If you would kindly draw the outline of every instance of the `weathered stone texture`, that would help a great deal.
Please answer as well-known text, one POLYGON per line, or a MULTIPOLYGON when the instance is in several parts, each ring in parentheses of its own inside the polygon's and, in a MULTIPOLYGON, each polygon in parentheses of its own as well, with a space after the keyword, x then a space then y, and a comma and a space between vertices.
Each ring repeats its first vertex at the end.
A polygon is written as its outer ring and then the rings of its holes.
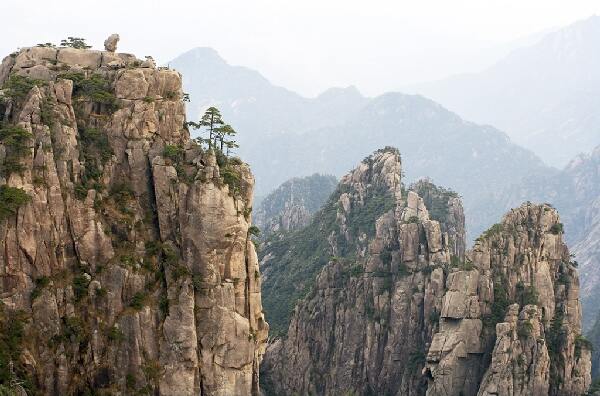
POLYGON ((181 76, 175 71, 144 66, 132 55, 78 49, 37 47, 24 49, 4 60, 0 67, 0 86, 14 74, 42 80, 21 99, 8 98, 0 118, 5 125, 17 125, 31 133, 21 172, 2 173, 0 183, 24 189, 32 199, 0 224, 0 298, 3 310, 23 313, 24 332, 19 375, 26 375, 40 394, 85 394, 93 389, 101 394, 220 395, 258 395, 258 365, 264 351, 268 328, 262 313, 258 262, 253 242, 248 237, 254 180, 248 167, 239 160, 226 166, 240 178, 234 190, 222 180, 213 152, 203 151, 191 141, 185 123, 185 111, 182 99, 181 76), (63 73, 80 73, 86 80, 97 76, 106 83, 104 95, 113 95, 116 106, 110 109, 104 100, 75 91, 73 77, 63 73), (167 145, 181 153, 178 159, 163 154, 167 145))

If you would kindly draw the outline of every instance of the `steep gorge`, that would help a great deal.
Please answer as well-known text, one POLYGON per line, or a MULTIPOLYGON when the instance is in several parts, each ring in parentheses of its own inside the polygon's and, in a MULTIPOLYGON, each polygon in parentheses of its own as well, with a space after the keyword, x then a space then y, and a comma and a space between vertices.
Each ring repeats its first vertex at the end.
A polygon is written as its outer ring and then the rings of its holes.
POLYGON ((180 74, 167 68, 157 68, 149 57, 143 62, 132 55, 103 51, 38 46, 21 50, 5 58, 0 67, 0 153, 2 206, 0 212, 0 351, 0 382, 26 390, 28 394, 114 394, 207 395, 258 394, 258 368, 269 329, 262 314, 259 269, 255 248, 248 235, 254 180, 247 164, 203 150, 190 139, 186 126, 180 74))

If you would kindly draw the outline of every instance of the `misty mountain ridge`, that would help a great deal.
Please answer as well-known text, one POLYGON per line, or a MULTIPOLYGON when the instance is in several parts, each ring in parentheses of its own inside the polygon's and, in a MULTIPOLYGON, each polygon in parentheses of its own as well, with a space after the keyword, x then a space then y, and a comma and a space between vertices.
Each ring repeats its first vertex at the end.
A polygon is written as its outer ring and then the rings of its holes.
POLYGON ((239 154, 251 165, 256 177, 256 193, 263 196, 290 178, 310 175, 317 172, 340 176, 351 169, 357 158, 362 158, 382 146, 399 146, 408 170, 407 178, 409 182, 428 177, 459 192, 464 198, 471 237, 486 228, 501 212, 488 204, 492 195, 524 176, 548 172, 549 168, 531 152, 512 143, 506 134, 495 128, 466 121, 437 103, 422 96, 391 92, 372 98, 363 97, 355 87, 329 89, 317 97, 310 99, 271 84, 257 72, 243 67, 231 66, 221 59, 214 50, 200 48, 187 52, 169 64, 184 74, 184 86, 191 98, 188 114, 192 120, 210 104, 219 107, 225 120, 239 131, 239 154))
POLYGON ((337 116, 361 106, 367 101, 354 86, 343 88, 330 88, 314 99, 304 97, 285 88, 273 85, 257 71, 241 66, 231 66, 213 48, 201 47, 190 50, 176 58, 168 64, 182 73, 185 88, 191 96, 187 109, 189 119, 199 119, 205 108, 211 105, 217 106, 228 121, 237 128, 247 133, 239 135, 241 140, 256 128, 261 130, 261 135, 274 135, 290 132, 298 132, 303 129, 338 121, 337 116), (197 70, 204 70, 201 74, 197 70))
POLYGON ((493 66, 481 72, 453 76, 443 80, 409 86, 407 91, 426 95, 466 118, 475 122, 491 124, 507 132, 514 141, 534 151, 550 164, 562 167, 574 156, 600 144, 600 117, 595 110, 600 102, 600 56, 596 55, 600 40, 600 17, 593 16, 546 35, 535 44, 515 50, 493 66))

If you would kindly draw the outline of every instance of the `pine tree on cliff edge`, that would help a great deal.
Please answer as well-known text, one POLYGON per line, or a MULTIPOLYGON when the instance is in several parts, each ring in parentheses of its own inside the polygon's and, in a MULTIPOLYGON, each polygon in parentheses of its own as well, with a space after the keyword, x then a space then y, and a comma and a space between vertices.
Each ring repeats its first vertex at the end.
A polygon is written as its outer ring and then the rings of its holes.
POLYGON ((205 128, 204 132, 208 132, 208 138, 199 137, 195 140, 201 145, 205 143, 212 149, 219 150, 222 154, 225 147, 227 150, 227 154, 228 156, 231 149, 239 147, 234 140, 230 140, 228 139, 236 135, 236 132, 231 125, 225 123, 222 118, 220 111, 215 107, 209 107, 205 112, 201 119, 198 123, 194 122, 187 122, 188 125, 195 129, 205 128))

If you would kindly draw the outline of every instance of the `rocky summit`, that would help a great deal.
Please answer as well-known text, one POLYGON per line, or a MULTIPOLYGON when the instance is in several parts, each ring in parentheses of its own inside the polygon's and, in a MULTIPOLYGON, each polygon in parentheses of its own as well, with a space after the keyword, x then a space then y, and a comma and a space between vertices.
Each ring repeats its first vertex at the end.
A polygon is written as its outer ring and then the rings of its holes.
MULTIPOLYGON (((285 276, 277 270, 277 263, 282 262, 292 271, 315 274, 315 281, 296 295, 285 331, 269 345, 261 368, 263 389, 268 394, 307 394, 330 395, 348 394, 379 395, 582 395, 590 385, 590 345, 581 335, 581 313, 577 272, 563 239, 563 230, 556 210, 548 205, 525 204, 511 211, 479 238, 471 251, 465 251, 464 217, 460 198, 453 192, 422 181, 405 190, 401 182, 401 160, 397 150, 389 148, 376 152, 343 178, 325 207, 314 218, 311 234, 325 241, 311 240, 309 246, 325 246, 328 258, 303 267, 289 256, 302 257, 301 252, 281 250, 285 243, 263 254, 268 274, 264 288, 287 290, 285 276)), ((298 244, 299 232, 290 236, 298 244)))
POLYGON ((4 59, 0 67, 0 250, 0 381, 30 395, 133 394, 179 395, 258 395, 258 368, 265 346, 268 328, 262 313, 259 269, 255 249, 249 234, 254 179, 247 165, 234 158, 228 158, 203 149, 191 140, 186 125, 180 73, 166 68, 155 68, 152 59, 140 60, 130 54, 115 53, 118 36, 110 36, 105 51, 47 46, 20 49, 4 59))

